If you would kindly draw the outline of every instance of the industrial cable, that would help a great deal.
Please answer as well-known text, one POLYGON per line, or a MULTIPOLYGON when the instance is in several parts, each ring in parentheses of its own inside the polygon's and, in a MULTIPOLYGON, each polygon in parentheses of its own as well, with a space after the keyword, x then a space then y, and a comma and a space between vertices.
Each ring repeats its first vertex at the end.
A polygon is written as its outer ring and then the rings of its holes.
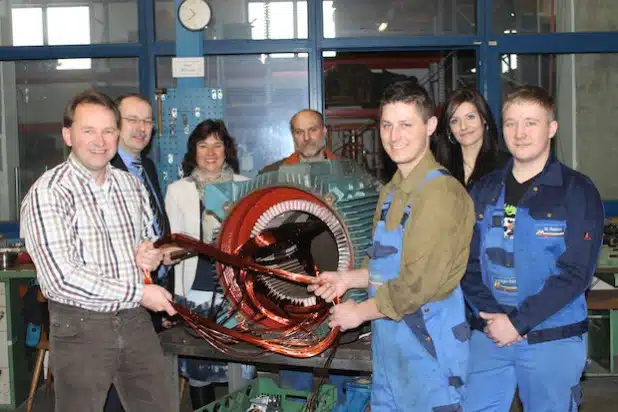
MULTIPOLYGON (((257 277, 266 276, 302 285, 311 284, 314 276, 290 272, 283 269, 264 266, 241 254, 242 247, 234 254, 225 252, 214 246, 204 243, 185 235, 171 234, 159 240, 154 246, 174 245, 184 249, 179 256, 175 254, 174 259, 197 254, 208 256, 218 261, 222 267, 216 273, 233 274, 235 283, 240 289, 240 296, 236 296, 234 300, 229 299, 230 291, 225 282, 221 282, 224 293, 229 302, 239 301, 239 305, 230 305, 227 319, 235 319, 238 323, 234 328, 225 327, 221 321, 205 318, 176 302, 171 303, 179 315, 194 332, 216 349, 227 354, 240 357, 264 354, 263 350, 293 357, 304 358, 318 355, 334 344, 340 335, 339 328, 330 329, 326 334, 317 332, 326 322, 329 316, 329 304, 321 300, 310 306, 296 305, 288 305, 288 310, 283 310, 268 299, 255 283, 257 277), (260 348, 253 351, 245 351, 233 346, 240 342, 245 342, 260 348)), ((254 244, 263 247, 274 245, 279 239, 266 230, 251 239, 254 244)), ((145 282, 150 284, 149 274, 145 273, 145 282)))
MULTIPOLYGON (((313 412, 318 405, 317 400, 321 389, 326 382, 327 375, 321 377, 318 385, 315 391, 313 391, 309 398, 307 403, 306 412, 313 412)), ((341 333, 337 338, 335 342, 333 343, 331 352, 328 357, 324 365, 323 369, 328 371, 329 370, 341 340, 341 333)))

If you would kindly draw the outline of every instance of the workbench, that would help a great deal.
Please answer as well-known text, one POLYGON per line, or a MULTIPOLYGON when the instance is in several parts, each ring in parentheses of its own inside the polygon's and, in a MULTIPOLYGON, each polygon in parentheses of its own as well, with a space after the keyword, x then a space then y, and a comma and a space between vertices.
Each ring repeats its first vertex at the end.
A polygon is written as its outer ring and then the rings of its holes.
POLYGON ((32 376, 32 369, 28 358, 32 357, 30 352, 25 346, 25 328, 22 315, 23 301, 19 295, 19 287, 28 285, 37 275, 32 265, 24 265, 6 270, 0 270, 0 410, 14 410, 27 398, 32 376))
POLYGON ((594 275, 614 288, 599 290, 595 289, 588 291, 587 298, 589 321, 588 346, 588 354, 591 364, 586 373, 590 376, 618 376, 618 267, 608 266, 600 264, 594 275))
MULTIPOLYGON (((173 387, 177 388, 179 380, 178 371, 178 356, 188 356, 226 362, 236 362, 259 365, 270 365, 284 368, 295 367, 317 370, 323 369, 332 349, 330 349, 315 357, 300 359, 272 353, 250 359, 236 359, 215 349, 202 339, 194 336, 181 324, 159 334, 161 344, 168 361, 172 376, 173 387)), ((591 376, 618 376, 618 289, 612 290, 593 290, 588 292, 587 299, 590 311, 589 357, 593 361, 586 373, 591 376)), ((329 370, 343 371, 359 375, 371 374, 371 338, 366 337, 347 344, 342 344, 338 348, 330 366, 329 370)), ((597 276, 615 278, 618 287, 618 268, 605 267, 597 269, 597 276)), ((241 350, 244 344, 239 344, 241 350)))
MULTIPOLYGON (((172 387, 179 388, 178 361, 178 356, 198 357, 215 361, 234 362, 249 364, 262 365, 275 366, 287 369, 291 367, 305 368, 316 371, 323 369, 332 349, 327 350, 321 354, 314 357, 300 359, 272 353, 249 359, 235 359, 215 349, 205 341, 190 334, 184 326, 178 325, 159 334, 161 345, 168 361, 171 373, 172 387)), ((367 375, 371 373, 371 337, 365 337, 350 343, 343 343, 339 345, 332 360, 329 371, 348 372, 352 375, 367 375)), ((238 349, 249 348, 244 344, 238 344, 238 349)), ((349 335, 344 334, 341 342, 346 342, 349 335)), ((175 405, 179 405, 179 399, 176 399, 175 405)), ((178 397, 178 390, 174 394, 178 397)))

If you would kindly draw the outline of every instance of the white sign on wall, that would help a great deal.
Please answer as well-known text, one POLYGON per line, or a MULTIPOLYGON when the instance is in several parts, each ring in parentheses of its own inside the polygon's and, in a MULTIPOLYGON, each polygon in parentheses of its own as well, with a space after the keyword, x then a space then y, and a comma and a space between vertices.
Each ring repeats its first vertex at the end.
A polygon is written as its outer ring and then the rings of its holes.
POLYGON ((174 78, 187 77, 205 77, 205 61, 204 57, 176 57, 172 59, 172 75, 174 78))

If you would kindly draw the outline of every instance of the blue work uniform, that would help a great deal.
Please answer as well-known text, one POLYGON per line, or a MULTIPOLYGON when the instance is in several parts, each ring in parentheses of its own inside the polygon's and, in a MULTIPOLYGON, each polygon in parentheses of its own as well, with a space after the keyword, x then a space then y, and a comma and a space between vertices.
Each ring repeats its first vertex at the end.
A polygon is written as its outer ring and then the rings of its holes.
MULTIPOLYGON (((420 412, 461 412, 461 397, 467 369, 470 330, 466 321, 463 295, 459 286, 445 299, 424 304, 414 313, 405 316, 401 322, 385 318, 372 321, 372 362, 373 372, 371 402, 371 412, 391 411, 420 412)), ((381 217, 376 226, 372 246, 369 253, 369 297, 374 298, 380 285, 398 277, 400 269, 405 225, 414 205, 407 206, 400 224, 392 231, 387 230, 385 222, 393 197, 391 191, 382 206, 381 217)), ((430 181, 448 173, 442 169, 429 171, 418 190, 430 181)))
POLYGON ((594 272, 603 236, 604 210, 598 191, 590 179, 551 158, 538 176, 533 179, 516 206, 515 221, 505 224, 505 181, 512 178, 512 162, 486 176, 472 188, 471 195, 475 204, 476 218, 468 266, 462 284, 465 297, 473 312, 470 364, 464 407, 465 412, 484 411, 509 412, 516 386, 526 411, 541 412, 559 412, 576 411, 582 397, 579 382, 586 363, 587 306, 584 293, 589 286, 594 272), (488 313, 505 313, 524 341, 500 348, 482 332, 485 323, 478 318, 480 311, 488 313))

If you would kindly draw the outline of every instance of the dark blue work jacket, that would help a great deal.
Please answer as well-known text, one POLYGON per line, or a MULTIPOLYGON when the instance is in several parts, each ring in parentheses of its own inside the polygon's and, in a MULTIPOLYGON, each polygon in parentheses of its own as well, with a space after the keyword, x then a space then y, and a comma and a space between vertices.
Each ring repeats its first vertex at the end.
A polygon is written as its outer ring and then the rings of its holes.
POLYGON ((532 183, 518 204, 515 219, 514 237, 511 241, 505 240, 503 227, 505 182, 513 167, 512 159, 503 167, 489 174, 473 186, 470 194, 475 203, 476 221, 466 273, 462 281, 464 295, 474 314, 471 322, 473 328, 482 330, 485 322, 477 318, 479 312, 506 313, 521 336, 527 335, 529 344, 582 335, 588 328, 585 292, 591 283, 602 242, 604 218, 603 204, 596 188, 589 178, 569 168, 552 158, 532 183))

